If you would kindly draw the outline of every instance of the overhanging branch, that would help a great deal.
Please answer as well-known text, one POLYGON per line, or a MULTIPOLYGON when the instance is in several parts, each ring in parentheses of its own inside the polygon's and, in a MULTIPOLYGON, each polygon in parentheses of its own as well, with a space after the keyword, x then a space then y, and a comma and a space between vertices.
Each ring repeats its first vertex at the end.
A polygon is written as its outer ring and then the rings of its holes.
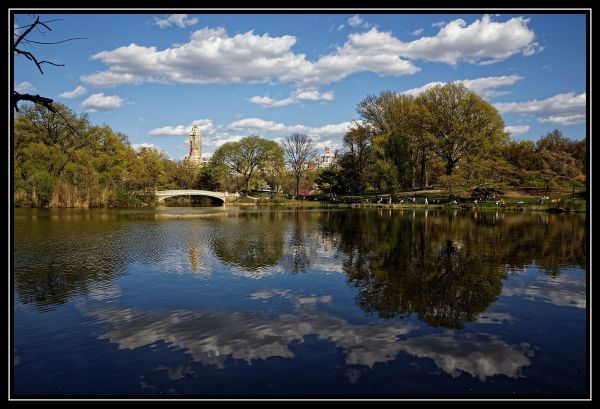
POLYGON ((56 112, 56 109, 52 106, 53 101, 52 99, 40 96, 41 95, 22 94, 16 91, 13 91, 13 98, 12 102, 14 107, 16 111, 19 111, 18 106, 18 101, 29 101, 41 105, 45 107, 52 112, 56 112))

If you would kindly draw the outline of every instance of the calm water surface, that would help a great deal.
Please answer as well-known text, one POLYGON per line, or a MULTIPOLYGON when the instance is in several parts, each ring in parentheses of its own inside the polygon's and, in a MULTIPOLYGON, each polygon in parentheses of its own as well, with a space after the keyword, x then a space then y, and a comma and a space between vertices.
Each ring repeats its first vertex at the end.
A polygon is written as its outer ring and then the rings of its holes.
POLYGON ((15 394, 222 395, 249 394, 443 396, 587 395, 586 316, 586 219, 582 215, 514 214, 435 211, 343 210, 270 211, 223 208, 167 208, 152 210, 58 210, 14 209, 14 315, 13 386, 15 394))

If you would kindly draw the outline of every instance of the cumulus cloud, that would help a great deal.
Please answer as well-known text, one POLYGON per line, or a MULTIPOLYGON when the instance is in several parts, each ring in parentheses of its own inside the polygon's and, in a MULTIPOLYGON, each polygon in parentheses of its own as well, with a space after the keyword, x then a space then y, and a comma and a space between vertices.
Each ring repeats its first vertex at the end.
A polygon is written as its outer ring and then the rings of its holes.
POLYGON ((117 108, 121 106, 123 102, 123 99, 116 95, 106 96, 102 93, 93 94, 81 102, 81 106, 90 112, 103 111, 109 111, 117 108))
POLYGON ((199 20, 195 17, 189 19, 187 14, 173 14, 163 19, 155 18, 154 24, 161 28, 164 28, 173 25, 175 25, 181 28, 185 28, 185 27, 197 24, 199 20))
POLYGON ((20 93, 31 93, 36 91, 36 88, 30 83, 26 81, 24 82, 19 83, 19 84, 14 86, 14 90, 20 93))
POLYGON ((226 128, 238 131, 277 133, 294 133, 292 132, 304 133, 316 139, 324 137, 342 137, 354 123, 349 121, 333 124, 329 124, 318 127, 312 127, 300 124, 292 125, 288 125, 259 118, 246 118, 230 123, 226 128))
POLYGON ((374 28, 367 32, 350 36, 350 41, 358 48, 369 48, 378 53, 383 51, 407 58, 441 62, 454 65, 462 61, 472 63, 478 63, 484 61, 500 61, 518 53, 529 55, 534 52, 535 44, 535 33, 527 27, 528 19, 521 17, 515 17, 503 22, 493 21, 486 15, 468 25, 461 19, 454 20, 443 26, 435 36, 429 37, 423 37, 410 42, 403 42, 397 38, 392 36, 391 32, 381 32, 374 28))
MULTIPOLYGON (((496 88, 512 85, 524 77, 517 75, 510 75, 508 76, 486 77, 481 78, 460 80, 454 81, 455 82, 464 84, 466 88, 476 93, 482 97, 488 99, 507 94, 506 91, 499 90, 496 88)), ((437 85, 444 85, 444 82, 430 82, 420 87, 407 90, 401 93, 417 96, 423 92, 437 85)))
POLYGON ((531 126, 527 125, 512 125, 510 126, 506 126, 504 129, 505 132, 509 132, 511 135, 516 136, 521 135, 528 132, 531 126))
POLYGON ((194 120, 191 125, 187 125, 166 126, 158 128, 153 129, 149 131, 148 135, 155 136, 176 136, 189 135, 191 131, 193 125, 197 125, 202 135, 203 134, 211 134, 215 132, 215 127, 211 119, 200 119, 198 120, 194 120))
POLYGON ((249 99, 250 102, 265 107, 279 107, 302 102, 303 101, 330 101, 334 99, 334 91, 322 92, 319 91, 315 88, 309 88, 307 89, 300 89, 296 90, 287 98, 278 100, 267 96, 254 96, 249 99))
POLYGON ((296 43, 296 37, 289 35, 273 37, 268 34, 258 35, 252 31, 229 36, 224 28, 204 28, 194 32, 187 43, 177 45, 161 50, 153 46, 142 46, 134 43, 111 50, 97 53, 91 58, 102 61, 108 68, 104 71, 82 76, 82 81, 93 86, 102 87, 131 83, 152 82, 190 84, 258 82, 278 81, 283 83, 294 82, 303 87, 313 87, 341 80, 354 73, 361 72, 372 72, 380 75, 397 76, 414 74, 420 70, 411 60, 436 61, 454 65, 460 62, 477 63, 487 63, 499 61, 519 53, 529 55, 540 48, 535 41, 535 33, 528 28, 528 18, 514 17, 504 22, 491 21, 490 16, 485 16, 468 25, 461 19, 455 20, 443 26, 435 36, 423 37, 405 43, 390 33, 373 28, 366 32, 350 34, 343 45, 336 47, 335 51, 312 61, 308 60, 305 54, 294 52, 292 48, 296 43))
POLYGON ((288 125, 258 118, 245 118, 231 123, 226 127, 233 130, 265 131, 263 132, 284 132, 288 133, 295 132, 305 132, 308 128, 303 125, 288 125))
POLYGON ((58 95, 60 97, 68 99, 72 99, 78 97, 87 93, 87 89, 85 87, 81 86, 77 86, 74 90, 70 91, 67 91, 58 95))
POLYGON ((138 144, 132 144, 131 146, 134 150, 138 151, 142 149, 140 148, 147 148, 160 149, 158 146, 150 143, 140 143, 138 144))
POLYGON ((340 137, 344 135, 356 122, 345 121, 347 122, 343 122, 335 124, 329 124, 319 127, 313 127, 308 129, 307 132, 309 136, 316 136, 317 138, 337 136, 340 137))
POLYGON ((533 100, 522 102, 506 102, 493 104, 502 113, 511 113, 531 116, 536 117, 539 122, 566 125, 582 123, 586 121, 586 93, 582 93, 577 95, 574 92, 559 94, 543 100, 533 100))
POLYGON ((418 36, 422 34, 423 30, 424 29, 417 29, 413 31, 409 34, 416 36, 418 36))

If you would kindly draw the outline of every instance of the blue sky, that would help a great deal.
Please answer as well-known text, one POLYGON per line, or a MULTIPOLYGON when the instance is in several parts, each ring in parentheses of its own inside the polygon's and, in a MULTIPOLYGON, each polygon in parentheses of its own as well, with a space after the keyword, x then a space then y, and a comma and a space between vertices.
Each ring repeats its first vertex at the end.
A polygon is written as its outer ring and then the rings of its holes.
MULTIPOLYGON (((187 155, 187 134, 195 122, 201 128, 204 153, 209 154, 222 143, 253 134, 276 140, 295 132, 307 133, 319 146, 341 147, 341 137, 357 117, 356 106, 364 97, 387 90, 417 94, 432 84, 459 80, 496 107, 515 140, 536 139, 557 127, 570 138, 583 139, 586 131, 586 23, 584 14, 271 14, 87 14, 41 15, 42 20, 63 19, 50 24, 54 31, 30 36, 35 41, 50 41, 82 36, 87 39, 56 45, 31 45, 36 57, 66 65, 62 67, 45 66, 43 76, 30 61, 15 57, 14 83, 16 90, 51 97, 78 112, 88 112, 93 124, 108 124, 115 130, 127 134, 135 148, 146 144, 161 148, 174 160, 187 155)), ((16 14, 16 26, 30 24, 32 15, 16 14)))

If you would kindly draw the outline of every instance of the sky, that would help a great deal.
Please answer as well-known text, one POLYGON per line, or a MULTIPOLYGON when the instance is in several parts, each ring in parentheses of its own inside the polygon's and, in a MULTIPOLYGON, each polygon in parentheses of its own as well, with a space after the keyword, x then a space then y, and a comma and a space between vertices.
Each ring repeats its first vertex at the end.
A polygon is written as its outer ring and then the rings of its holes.
MULTIPOLYGON (((416 95, 434 84, 459 81, 497 108, 514 140, 535 140, 557 128, 566 136, 577 140, 586 137, 586 23, 585 14, 377 14, 373 13, 291 14, 207 14, 200 11, 166 15, 159 10, 150 14, 40 14, 42 21, 60 19, 49 24, 53 31, 36 32, 27 38, 48 43, 78 36, 86 38, 52 45, 30 44, 23 46, 41 59, 65 65, 61 68, 45 64, 43 76, 31 62, 20 56, 14 57, 14 86, 17 91, 50 97, 79 113, 87 112, 93 124, 108 126, 127 135, 133 147, 156 146, 177 161, 188 154, 188 135, 193 124, 199 125, 202 137, 202 150, 206 157, 222 144, 253 134, 278 141, 294 132, 308 134, 322 153, 324 147, 341 148, 343 135, 358 118, 356 105, 367 96, 388 90, 416 95)), ((15 13, 15 28, 32 23, 34 15, 15 13)))

